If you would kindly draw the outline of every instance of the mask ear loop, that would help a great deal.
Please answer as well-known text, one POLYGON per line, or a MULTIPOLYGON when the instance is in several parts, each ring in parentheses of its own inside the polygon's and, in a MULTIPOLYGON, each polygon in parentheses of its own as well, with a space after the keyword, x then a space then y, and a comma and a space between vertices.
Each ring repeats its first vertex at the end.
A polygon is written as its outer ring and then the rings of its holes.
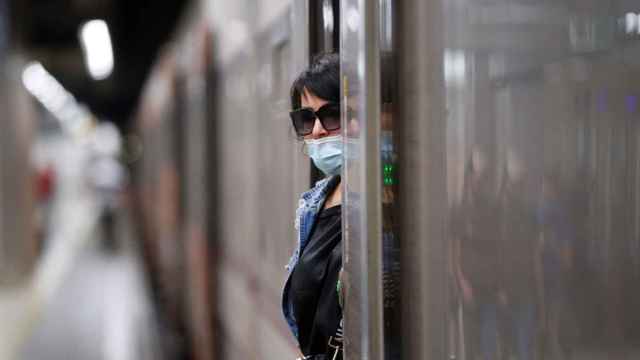
POLYGON ((309 156, 308 148, 307 143, 303 141, 302 144, 302 151, 304 155, 309 156))

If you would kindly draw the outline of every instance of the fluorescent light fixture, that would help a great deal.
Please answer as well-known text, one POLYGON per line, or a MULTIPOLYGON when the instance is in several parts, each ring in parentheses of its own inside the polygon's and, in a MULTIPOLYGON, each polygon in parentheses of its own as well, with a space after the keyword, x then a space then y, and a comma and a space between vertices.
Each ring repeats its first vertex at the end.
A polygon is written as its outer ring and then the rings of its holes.
POLYGON ((74 96, 65 89, 44 67, 40 62, 32 62, 26 66, 22 74, 22 80, 25 87, 40 103, 58 119, 63 129, 72 135, 79 138, 85 134, 87 129, 91 128, 93 116, 87 108, 78 103, 74 96))
POLYGON ((80 40, 84 53, 85 61, 88 70, 92 78, 96 80, 102 80, 110 76, 113 71, 114 65, 114 60, 111 39, 108 27, 105 21, 101 20, 91 20, 82 25, 80 32, 80 40))

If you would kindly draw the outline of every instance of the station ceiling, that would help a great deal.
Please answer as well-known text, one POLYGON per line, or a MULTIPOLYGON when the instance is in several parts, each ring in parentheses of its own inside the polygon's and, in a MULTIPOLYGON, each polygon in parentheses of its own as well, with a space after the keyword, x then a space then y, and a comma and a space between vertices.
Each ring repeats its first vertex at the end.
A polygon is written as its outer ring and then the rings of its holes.
POLYGON ((87 104, 101 119, 112 120, 125 129, 137 102, 143 85, 158 50, 167 40, 174 29, 181 14, 188 4, 187 0, 11 0, 11 14, 13 38, 26 53, 27 58, 40 61, 51 74, 81 102, 87 104), (80 26, 85 22, 93 19, 101 19, 107 22, 112 40, 115 65, 113 73, 105 80, 93 80, 86 69, 78 34, 80 26))

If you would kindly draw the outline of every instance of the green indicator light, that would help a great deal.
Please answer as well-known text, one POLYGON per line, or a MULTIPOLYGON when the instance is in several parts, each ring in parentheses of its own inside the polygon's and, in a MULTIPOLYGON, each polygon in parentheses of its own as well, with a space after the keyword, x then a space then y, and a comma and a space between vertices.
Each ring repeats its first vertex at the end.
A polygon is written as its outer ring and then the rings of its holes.
POLYGON ((394 172, 395 168, 394 164, 386 163, 383 166, 383 183, 385 186, 390 185, 394 185, 395 182, 394 177, 394 172))

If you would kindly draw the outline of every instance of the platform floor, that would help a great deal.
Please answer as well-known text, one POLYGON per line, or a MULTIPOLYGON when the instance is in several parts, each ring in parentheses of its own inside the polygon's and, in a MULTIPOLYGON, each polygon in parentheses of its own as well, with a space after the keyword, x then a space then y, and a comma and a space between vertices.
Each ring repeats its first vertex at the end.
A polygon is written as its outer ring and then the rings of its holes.
POLYGON ((65 262, 44 261, 29 283, 20 286, 0 289, 0 360, 75 360, 163 360, 159 339, 159 331, 151 302, 140 259, 132 240, 126 233, 131 227, 125 224, 119 227, 119 247, 115 250, 104 247, 101 228, 97 225, 91 235, 72 250, 68 247, 65 252, 76 251, 63 257, 65 262), (47 271, 41 268, 47 266, 47 271))
POLYGON ((100 241, 90 241, 79 253, 60 285, 51 298, 43 307, 40 316, 34 323, 19 350, 19 359, 30 360, 65 360, 69 359, 102 360, 132 360, 161 359, 161 354, 155 353, 157 334, 152 308, 138 258, 130 243, 124 243, 119 252, 112 253, 102 247, 100 241))

